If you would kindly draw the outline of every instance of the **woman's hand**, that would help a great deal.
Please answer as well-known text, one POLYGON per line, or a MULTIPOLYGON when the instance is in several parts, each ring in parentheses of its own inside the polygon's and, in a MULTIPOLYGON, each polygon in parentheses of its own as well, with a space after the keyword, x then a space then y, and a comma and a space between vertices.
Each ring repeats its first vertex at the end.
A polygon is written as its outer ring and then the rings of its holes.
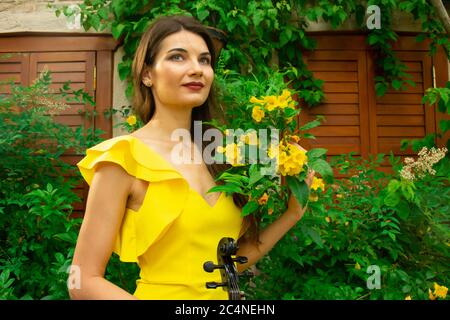
MULTIPOLYGON (((300 204, 293 194, 292 192, 291 194, 288 201, 288 207, 286 213, 287 214, 291 216, 292 216, 295 221, 299 221, 303 216, 305 211, 306 211, 307 206, 303 207, 300 204)), ((314 170, 310 169, 305 180, 309 190, 311 186, 315 172, 314 170)), ((301 150, 306 152, 307 150, 302 147, 296 143, 291 142, 291 145, 292 144, 301 149, 301 150)))

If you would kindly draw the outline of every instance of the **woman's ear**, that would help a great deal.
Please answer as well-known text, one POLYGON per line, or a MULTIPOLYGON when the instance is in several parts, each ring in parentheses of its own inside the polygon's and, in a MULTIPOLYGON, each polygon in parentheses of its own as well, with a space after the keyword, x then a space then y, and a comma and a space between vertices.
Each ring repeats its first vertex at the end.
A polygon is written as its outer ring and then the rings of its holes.
POLYGON ((152 81, 150 77, 146 76, 145 75, 142 79, 142 83, 143 82, 145 86, 150 87, 152 86, 152 81))
POLYGON ((153 83, 152 82, 150 71, 147 68, 143 74, 142 78, 142 82, 143 82, 145 86, 150 87, 151 87, 153 83))

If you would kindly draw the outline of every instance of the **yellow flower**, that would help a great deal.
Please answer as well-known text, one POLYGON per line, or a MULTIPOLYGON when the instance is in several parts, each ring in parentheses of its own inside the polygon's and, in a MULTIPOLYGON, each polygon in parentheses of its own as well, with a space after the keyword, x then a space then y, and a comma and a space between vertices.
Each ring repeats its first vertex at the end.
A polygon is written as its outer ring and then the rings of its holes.
POLYGON ((432 293, 430 288, 429 290, 429 299, 431 300, 435 300, 436 298, 432 293))
POLYGON ((291 92, 289 90, 285 89, 284 89, 282 93, 281 97, 286 100, 290 100, 292 99, 291 92))
POLYGON ((273 212, 273 209, 271 208, 268 209, 268 213, 270 216, 273 212))
POLYGON ((323 192, 325 188, 324 189, 324 184, 322 179, 318 178, 317 179, 314 175, 313 180, 311 185, 311 189, 316 190, 316 192, 318 188, 322 188, 321 189, 323 192))
POLYGON ((360 264, 357 262, 356 263, 354 268, 357 270, 360 270, 361 268, 360 264))
POLYGON ((270 111, 274 110, 278 105, 278 101, 277 97, 272 95, 273 96, 267 96, 263 97, 264 101, 264 102, 266 105, 267 110, 270 111))
POLYGON ((345 226, 348 226, 349 224, 348 220, 346 223, 345 221, 345 226))
POLYGON ((250 102, 256 104, 263 104, 264 102, 264 100, 257 99, 255 96, 253 96, 250 98, 250 102))
POLYGON ((279 154, 279 164, 278 168, 280 173, 284 176, 288 175, 292 176, 297 175, 304 170, 304 166, 307 162, 308 159, 305 151, 301 150, 295 146, 291 144, 283 145, 285 144, 280 144, 282 150, 279 154))
POLYGON ((135 125, 137 121, 136 116, 132 115, 128 117, 126 121, 130 126, 131 126, 135 125))
POLYGON ((437 298, 438 297, 445 299, 448 291, 448 288, 444 286, 442 286, 438 285, 435 281, 434 286, 434 294, 437 298))
POLYGON ((278 96, 277 106, 282 109, 283 109, 289 106, 289 103, 292 102, 291 94, 289 90, 286 89, 285 88, 280 96, 278 96))
POLYGON ((411 296, 409 295, 405 297, 405 300, 412 300, 411 296))
POLYGON ((328 215, 325 219, 328 223, 331 223, 331 219, 328 215))
POLYGON ((312 194, 312 192, 309 196, 309 201, 313 202, 317 202, 318 200, 318 195, 316 194, 312 194))
POLYGON ((264 192, 263 196, 261 196, 258 200, 258 204, 262 205, 266 204, 269 197, 266 192, 265 194, 264 192))
POLYGON ((299 143, 297 142, 301 139, 297 136, 299 135, 292 135, 291 137, 291 141, 292 139, 295 143, 299 143))
POLYGON ((261 122, 261 121, 265 114, 263 109, 260 106, 256 105, 258 106, 254 106, 252 110, 252 118, 257 122, 261 122))

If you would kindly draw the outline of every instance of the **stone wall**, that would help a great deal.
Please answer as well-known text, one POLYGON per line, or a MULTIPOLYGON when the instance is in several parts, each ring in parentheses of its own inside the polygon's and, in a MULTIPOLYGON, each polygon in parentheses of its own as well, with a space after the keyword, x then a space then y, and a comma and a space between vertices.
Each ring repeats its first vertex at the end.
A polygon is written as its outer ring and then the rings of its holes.
POLYGON ((0 0, 0 33, 6 33, 25 32, 29 31, 36 32, 85 32, 80 25, 77 26, 70 22, 65 16, 56 17, 54 10, 48 7, 49 3, 51 5, 74 4, 79 3, 82 1, 66 0, 0 0))

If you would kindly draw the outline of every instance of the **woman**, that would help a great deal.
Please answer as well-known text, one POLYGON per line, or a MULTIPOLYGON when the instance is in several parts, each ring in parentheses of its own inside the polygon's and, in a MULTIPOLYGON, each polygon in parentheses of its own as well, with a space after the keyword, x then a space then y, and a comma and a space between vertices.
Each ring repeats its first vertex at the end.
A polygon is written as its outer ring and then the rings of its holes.
MULTIPOLYGON (((210 111, 215 106, 213 84, 216 54, 207 29, 193 18, 185 16, 171 16, 157 19, 142 37, 132 65, 135 87, 134 109, 146 125, 131 134, 109 139, 87 150, 87 155, 77 164, 83 176, 90 186, 83 223, 79 235, 72 264, 79 272, 80 284, 68 290, 72 299, 227 299, 227 292, 221 289, 206 289, 205 283, 211 281, 221 282, 220 272, 206 273, 203 269, 203 262, 210 260, 216 261, 217 241, 226 236, 239 240, 240 249, 238 254, 248 257, 248 263, 237 267, 242 271, 257 262, 302 216, 306 208, 302 208, 293 196, 289 199, 288 210, 275 222, 259 234, 259 243, 244 235, 255 226, 253 221, 242 221, 240 214, 246 199, 239 195, 228 196, 223 193, 205 193, 216 184, 213 177, 225 167, 218 164, 206 165, 204 161, 179 163, 171 156, 176 143, 171 138, 173 131, 183 129, 192 134, 194 120, 211 120, 210 111), (113 251, 117 253, 122 261, 138 263, 141 270, 136 291, 131 294, 104 279, 105 268, 113 251)), ((182 151, 202 154, 204 146, 193 143, 191 134, 189 143, 183 143, 182 151)))

